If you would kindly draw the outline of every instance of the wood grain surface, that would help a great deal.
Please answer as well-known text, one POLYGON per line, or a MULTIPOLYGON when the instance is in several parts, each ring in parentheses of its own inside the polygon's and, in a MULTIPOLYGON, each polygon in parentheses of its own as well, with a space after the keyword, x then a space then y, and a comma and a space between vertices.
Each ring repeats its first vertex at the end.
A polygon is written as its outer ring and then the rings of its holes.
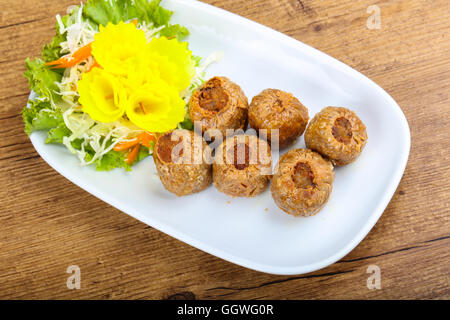
POLYGON ((77 299, 84 298, 107 299, 214 299, 218 298, 235 299, 449 299, 450 295, 450 209, 450 138, 449 133, 450 105, 450 2, 446 0, 251 0, 207 0, 212 4, 273 28, 333 56, 368 76, 384 88, 400 105, 409 121, 412 137, 411 155, 403 178, 392 200, 380 220, 361 244, 339 262, 317 272, 298 276, 276 276, 252 271, 219 259, 172 238, 122 213, 69 182, 48 166, 38 155, 24 132, 20 111, 26 103, 29 90, 23 76, 25 58, 39 55, 41 46, 53 37, 56 13, 65 13, 66 6, 80 1, 66 0, 0 0, 0 299, 77 299), (81 267, 81 290, 70 290, 66 287, 67 269, 71 264, 81 267), (380 266, 382 289, 370 290, 366 287, 368 265, 380 266), (367 28, 367 7, 377 4, 381 11, 381 29, 367 28))

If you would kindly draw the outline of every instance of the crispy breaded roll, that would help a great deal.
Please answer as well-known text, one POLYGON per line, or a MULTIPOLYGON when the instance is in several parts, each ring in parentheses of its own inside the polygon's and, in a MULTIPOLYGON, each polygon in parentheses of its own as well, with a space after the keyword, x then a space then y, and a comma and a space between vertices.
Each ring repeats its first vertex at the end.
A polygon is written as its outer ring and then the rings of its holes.
POLYGON ((281 209, 289 214, 296 216, 309 216, 314 215, 321 210, 328 200, 331 192, 334 178, 334 171, 332 163, 325 159, 319 154, 313 151, 306 149, 292 149, 281 157, 272 180, 271 190, 272 196, 275 202, 281 209))
POLYGON ((341 107, 327 107, 313 117, 307 129, 305 135, 305 142, 307 147, 320 153, 331 160, 336 166, 342 166, 350 163, 356 160, 366 145, 368 138, 365 125, 352 110, 341 107))
POLYGON ((252 197, 258 195, 266 189, 271 179, 271 164, 272 166, 270 146, 264 141, 253 135, 237 135, 226 139, 217 149, 213 166, 213 181, 214 185, 219 191, 232 196, 241 197, 252 197))
POLYGON ((220 131, 225 139, 226 135, 226 129, 245 129, 247 122, 248 100, 241 88, 236 84, 225 77, 214 77, 206 82, 197 90, 193 94, 189 102, 189 111, 192 122, 199 121, 202 125, 203 134, 210 129, 216 129, 220 131))
POLYGON ((202 191, 210 185, 212 181, 212 165, 203 156, 203 151, 209 147, 201 136, 192 131, 184 130, 174 130, 160 136, 155 144, 153 156, 154 160, 161 182, 167 190, 179 196, 186 195, 202 191))
POLYGON ((253 98, 249 108, 249 123, 251 127, 257 130, 266 129, 268 133, 265 135, 261 130, 259 135, 267 136, 267 140, 271 141, 273 139, 274 129, 278 129, 279 138, 279 147, 283 148, 293 143, 298 137, 302 135, 307 125, 309 118, 307 108, 296 98, 291 94, 275 89, 265 89, 258 95, 253 98))

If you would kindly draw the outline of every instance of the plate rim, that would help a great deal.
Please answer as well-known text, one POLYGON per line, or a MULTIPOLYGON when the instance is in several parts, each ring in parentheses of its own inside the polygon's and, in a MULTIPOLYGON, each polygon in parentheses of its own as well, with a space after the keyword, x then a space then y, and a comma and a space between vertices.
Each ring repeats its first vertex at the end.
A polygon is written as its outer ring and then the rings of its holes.
MULTIPOLYGON (((144 215, 109 196, 84 183, 75 175, 65 171, 59 163, 48 157, 44 149, 46 145, 38 143, 38 133, 34 132, 30 135, 30 139, 37 153, 57 172, 76 185, 103 201, 134 218, 176 239, 219 258, 255 271, 278 275, 299 275, 323 269, 341 259, 354 249, 367 235, 382 215, 393 196, 400 182, 406 168, 411 148, 411 138, 410 129, 405 115, 395 100, 383 89, 373 81, 363 74, 333 57, 300 41, 268 27, 220 8, 198 1, 176 0, 169 0, 169 2, 178 3, 208 11, 214 11, 231 19, 239 24, 244 24, 255 32, 261 32, 277 39, 287 45, 303 51, 321 61, 326 60, 330 61, 343 72, 358 78, 377 91, 377 94, 382 95, 392 107, 392 111, 396 112, 399 123, 399 130, 406 143, 400 155, 395 170, 388 187, 384 192, 377 205, 372 211, 369 218, 351 240, 339 250, 327 258, 307 265, 283 267, 259 263, 227 252, 212 246, 205 242, 197 240, 185 233, 177 230, 166 224, 154 220, 150 217, 144 215)), ((35 96, 31 91, 29 99, 35 96)))

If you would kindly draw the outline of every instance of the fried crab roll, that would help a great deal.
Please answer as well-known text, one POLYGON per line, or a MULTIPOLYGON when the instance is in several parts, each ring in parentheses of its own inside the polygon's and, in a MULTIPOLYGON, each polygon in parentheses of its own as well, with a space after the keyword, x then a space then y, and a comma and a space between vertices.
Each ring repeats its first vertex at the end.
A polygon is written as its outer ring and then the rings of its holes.
POLYGON ((259 131, 261 135, 266 136, 269 141, 273 140, 274 129, 278 129, 279 141, 280 148, 286 147, 294 142, 297 138, 303 134, 307 125, 309 119, 308 110, 299 100, 290 93, 285 92, 275 89, 265 89, 258 95, 253 98, 249 108, 248 116, 250 126, 257 130, 266 129, 267 134, 264 134, 264 131, 259 131))
POLYGON ((313 117, 307 129, 305 135, 305 142, 307 147, 320 153, 331 160, 334 165, 341 166, 351 163, 360 155, 366 144, 368 139, 366 128, 364 124, 353 111, 342 107, 327 107, 313 117))
POLYGON ((219 191, 231 196, 240 197, 252 197, 258 195, 266 189, 270 181, 271 177, 272 163, 270 147, 266 141, 260 139, 256 136, 243 134, 230 137, 225 140, 216 150, 215 160, 213 166, 213 181, 214 185, 219 191))
POLYGON ((204 154, 211 154, 211 151, 205 152, 209 147, 201 136, 191 131, 178 129, 159 136, 154 148, 153 158, 161 181, 165 188, 169 191, 179 196, 186 195, 202 191, 210 185, 212 181, 212 161, 205 160, 204 154))
POLYGON ((271 190, 272 196, 275 202, 281 209, 289 214, 296 216, 313 216, 321 210, 328 200, 331 192, 334 178, 334 171, 332 163, 324 158, 319 154, 313 151, 306 149, 292 149, 281 157, 277 165, 276 171, 272 180, 271 190))
POLYGON ((245 129, 247 124, 248 100, 240 86, 231 81, 225 77, 213 77, 202 85, 199 89, 194 92, 189 102, 189 110, 191 119, 193 122, 197 121, 201 123, 203 133, 210 129, 215 129, 219 130, 224 138, 226 137, 226 129, 245 129))

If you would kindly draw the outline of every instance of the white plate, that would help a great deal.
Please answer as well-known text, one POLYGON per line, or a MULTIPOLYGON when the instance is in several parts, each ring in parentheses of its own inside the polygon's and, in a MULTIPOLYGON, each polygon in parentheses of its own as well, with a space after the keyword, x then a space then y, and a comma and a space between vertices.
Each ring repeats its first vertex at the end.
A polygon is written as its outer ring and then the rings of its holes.
MULTIPOLYGON (((406 166, 410 147, 410 132, 404 115, 394 100, 376 84, 355 70, 321 52, 278 32, 233 14, 197 1, 170 0, 162 2, 164 6, 175 11, 172 21, 188 27, 191 32, 189 39, 190 47, 195 54, 205 57, 217 49, 224 52, 223 60, 209 68, 207 76, 224 75, 241 85, 249 99, 265 88, 277 88, 291 92, 307 106, 311 117, 324 107, 330 105, 345 106, 354 110, 367 126, 369 141, 360 158, 353 164, 337 169, 333 192, 327 206, 314 217, 296 218, 283 213, 273 202, 269 190, 253 199, 234 199, 218 192, 213 186, 198 194, 179 198, 164 189, 157 176, 152 157, 135 166, 131 173, 116 169, 111 172, 97 172, 91 167, 80 167, 77 158, 60 145, 46 145, 44 132, 32 133, 31 140, 38 153, 58 172, 77 185, 116 208, 153 227, 195 247, 226 260, 262 272, 286 275, 308 273, 325 267, 344 257, 364 238, 380 217, 396 189, 406 166)), ((304 147, 303 136, 294 147, 304 147)))

